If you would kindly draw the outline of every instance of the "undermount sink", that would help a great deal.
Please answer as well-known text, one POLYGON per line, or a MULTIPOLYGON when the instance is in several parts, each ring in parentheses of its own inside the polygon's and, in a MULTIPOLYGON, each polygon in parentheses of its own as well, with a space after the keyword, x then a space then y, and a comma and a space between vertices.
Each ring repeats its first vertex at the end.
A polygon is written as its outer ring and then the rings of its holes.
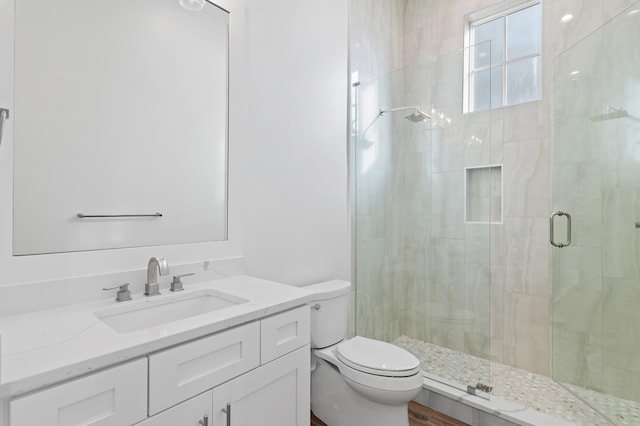
POLYGON ((156 296, 143 300, 131 302, 123 302, 123 306, 116 306, 96 311, 94 315, 118 333, 129 333, 220 310, 248 302, 248 300, 214 290, 200 290, 187 293, 156 296))

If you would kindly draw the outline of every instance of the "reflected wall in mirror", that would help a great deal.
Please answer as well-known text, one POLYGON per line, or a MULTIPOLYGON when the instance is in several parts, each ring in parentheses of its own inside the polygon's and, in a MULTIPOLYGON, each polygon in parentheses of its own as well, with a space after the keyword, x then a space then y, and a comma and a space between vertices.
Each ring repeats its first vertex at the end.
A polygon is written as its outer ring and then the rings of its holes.
POLYGON ((14 255, 34 254, 225 240, 227 236, 228 77, 229 13, 207 2, 201 11, 186 10, 178 0, 111 0, 98 2, 78 0, 15 0, 14 204, 14 255), (135 217, 79 217, 79 215, 151 215, 135 217))

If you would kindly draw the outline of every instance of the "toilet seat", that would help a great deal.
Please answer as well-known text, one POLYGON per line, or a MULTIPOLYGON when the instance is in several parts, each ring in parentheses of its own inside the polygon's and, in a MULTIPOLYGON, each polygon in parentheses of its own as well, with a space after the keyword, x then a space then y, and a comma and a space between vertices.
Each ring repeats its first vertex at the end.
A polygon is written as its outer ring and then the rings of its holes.
POLYGON ((336 356, 341 362, 354 369, 364 373, 387 377, 408 377, 417 374, 420 370, 420 364, 418 359, 414 355, 403 349, 389 343, 358 336, 340 343, 336 347, 336 356))
MULTIPOLYGON (((337 345, 327 348, 314 350, 313 353, 320 358, 325 360, 336 366, 345 380, 353 386, 362 389, 362 387, 372 390, 402 394, 402 393, 413 392, 422 387, 423 381, 422 370, 418 367, 408 370, 401 370, 394 373, 403 375, 390 375, 393 371, 371 368, 367 368, 357 364, 357 368, 351 366, 354 361, 345 362, 341 359, 343 355, 338 356, 337 347, 349 341, 345 341, 337 345), (376 373, 362 371, 367 369, 376 373)), ((405 352, 415 358, 415 362, 419 364, 419 360, 407 352, 405 352)), ((365 345, 359 348, 365 348, 369 346, 365 345)), ((344 347, 342 352, 345 352, 344 347)), ((380 343, 384 342, 374 341, 380 343)))
POLYGON ((368 388, 389 392, 412 392, 422 387, 423 382, 423 378, 420 371, 411 376, 395 377, 375 375, 357 370, 343 363, 336 358, 339 371, 348 382, 350 381, 354 384, 364 386, 368 388))

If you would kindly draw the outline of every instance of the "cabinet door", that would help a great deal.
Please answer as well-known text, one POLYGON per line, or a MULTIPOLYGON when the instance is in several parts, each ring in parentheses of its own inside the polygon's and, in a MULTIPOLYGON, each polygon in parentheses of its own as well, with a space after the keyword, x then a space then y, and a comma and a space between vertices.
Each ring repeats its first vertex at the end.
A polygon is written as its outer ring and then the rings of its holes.
POLYGON ((213 425, 252 426, 307 426, 310 422, 310 348, 308 345, 264 365, 218 387, 213 390, 213 425), (229 422, 227 416, 231 416, 229 422))
POLYGON ((149 415, 153 415, 252 369, 260 365, 260 326, 258 322, 254 322, 241 326, 159 352, 149 356, 149 415))
POLYGON ((211 417, 211 401, 212 395, 210 390, 161 413, 149 418, 142 422, 135 426, 212 426, 211 417))
POLYGON ((10 425, 17 426, 55 425, 62 426, 90 425, 95 426, 118 426, 129 425, 146 418, 147 392, 147 363, 145 358, 108 369, 86 376, 37 392, 13 399, 10 403, 10 425))
POLYGON ((4 426, 8 420, 9 419, 6 419, 8 412, 7 406, 8 402, 8 400, 6 400, 0 399, 0 426, 4 426))

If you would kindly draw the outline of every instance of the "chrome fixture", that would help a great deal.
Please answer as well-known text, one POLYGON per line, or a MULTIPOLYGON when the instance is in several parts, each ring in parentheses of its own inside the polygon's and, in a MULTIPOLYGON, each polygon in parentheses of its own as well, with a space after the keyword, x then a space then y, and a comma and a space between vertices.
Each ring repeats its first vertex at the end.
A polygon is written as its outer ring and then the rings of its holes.
POLYGON ((226 414, 226 424, 227 426, 231 426, 231 405, 232 404, 228 403, 226 404, 226 408, 221 409, 222 412, 226 414))
POLYGON ((486 393, 491 393, 491 392, 493 388, 492 386, 486 385, 482 383, 478 382, 476 386, 475 387, 476 389, 486 393))
POLYGON ((191 11, 199 12, 199 11, 203 10, 204 6, 205 6, 206 0, 178 0, 178 3, 185 9, 191 11))
POLYGON ((379 114, 380 116, 386 113, 408 110, 414 110, 414 112, 404 117, 404 118, 409 120, 413 122, 422 122, 426 121, 431 120, 431 116, 420 109, 420 107, 416 105, 417 106, 410 106, 394 108, 386 110, 381 109, 379 114))
POLYGON ((549 218, 550 238, 550 244, 555 247, 562 248, 569 246, 571 243, 571 218, 570 214, 562 211, 557 211, 552 214, 549 218), (566 243, 556 243, 554 239, 554 218, 557 216, 566 216, 567 220, 566 243))
POLYGON ((151 296, 160 295, 159 287, 159 283, 157 282, 158 272, 161 276, 169 274, 169 269, 167 261, 164 257, 151 257, 148 263, 147 274, 147 282, 145 285, 145 296, 151 296))
POLYGON ((81 213, 77 213, 77 217, 82 219, 85 218, 115 218, 138 217, 160 217, 164 216, 160 213, 146 214, 126 214, 104 215, 88 215, 81 213))
POLYGON ((476 386, 467 385, 467 393, 471 394, 472 395, 480 395, 480 392, 488 395, 492 390, 492 386, 490 386, 483 384, 479 382, 476 386))
POLYGON ((640 121, 640 118, 633 116, 629 115, 625 109, 621 108, 614 108, 608 105, 608 113, 592 116, 591 115, 590 120, 594 122, 603 121, 622 118, 629 118, 636 121, 640 121))
POLYGON ((129 284, 130 283, 124 283, 112 287, 104 288, 102 289, 106 291, 111 290, 118 289, 116 297, 116 302, 120 302, 132 300, 130 292, 128 288, 129 284))
POLYGON ((0 144, 2 143, 2 139, 4 126, 5 121, 9 118, 9 109, 4 108, 0 108, 0 144))
POLYGON ((174 292, 183 290, 183 284, 180 279, 187 276, 191 276, 196 274, 194 273, 187 273, 185 274, 184 274, 173 276, 172 283, 171 281, 170 291, 174 292))

